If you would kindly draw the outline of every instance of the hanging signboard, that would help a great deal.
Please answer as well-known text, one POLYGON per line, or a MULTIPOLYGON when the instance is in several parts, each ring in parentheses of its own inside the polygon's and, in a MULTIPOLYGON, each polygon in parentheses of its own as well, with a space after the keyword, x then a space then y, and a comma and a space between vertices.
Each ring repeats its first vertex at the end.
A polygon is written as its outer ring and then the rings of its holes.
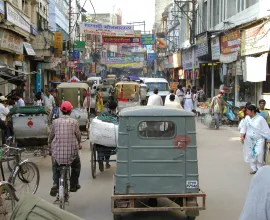
POLYGON ((23 39, 19 37, 11 32, 5 31, 6 30, 1 30, 0 33, 0 48, 6 49, 14 52, 18 54, 23 54, 23 39))
POLYGON ((31 27, 29 18, 27 18, 24 14, 19 11, 18 11, 14 8, 13 7, 15 6, 11 6, 8 2, 6 5, 6 12, 7 20, 12 23, 21 28, 29 33, 31 33, 31 27))
POLYGON ((173 55, 173 60, 174 68, 177 68, 181 66, 181 56, 179 52, 175 53, 173 55))
POLYGON ((114 25, 98 23, 92 23, 80 22, 80 33, 91 34, 100 35, 119 36, 123 36, 134 35, 134 26, 128 25, 114 25))
POLYGON ((147 61, 149 64, 153 61, 156 60, 156 53, 148 53, 147 56, 147 61))
POLYGON ((207 33, 206 33, 202 35, 198 37, 197 36, 196 45, 196 53, 197 57, 200 57, 205 56, 209 54, 208 45, 208 40, 207 33))
POLYGON ((110 44, 125 45, 140 46, 141 44, 141 38, 139 37, 127 37, 111 36, 103 36, 102 39, 103 40, 103 44, 110 44))
POLYGON ((144 34, 141 36, 142 40, 142 44, 145 45, 155 45, 155 35, 153 34, 144 34))
POLYGON ((220 45, 219 36, 216 37, 211 39, 211 48, 212 60, 219 60, 220 58, 220 45))
POLYGON ((267 24, 262 24, 248 29, 243 31, 242 30, 241 41, 241 56, 244 56, 251 55, 264 52, 268 52, 270 49, 270 27, 269 23, 265 23, 267 24))
POLYGON ((60 57, 60 58, 62 57, 63 43, 63 37, 61 32, 55 32, 54 35, 54 46, 55 50, 54 55, 56 57, 60 57))
POLYGON ((125 63, 139 62, 143 62, 144 61, 144 57, 132 56, 128 56, 126 57, 108 57, 106 62, 104 62, 108 64, 125 63))
POLYGON ((79 61, 80 59, 80 51, 78 50, 73 50, 72 53, 72 60, 75 61, 79 61))
POLYGON ((83 51, 85 50, 85 42, 83 41, 75 41, 73 45, 72 46, 73 51, 74 50, 83 51))
POLYGON ((221 53, 224 54, 231 54, 239 51, 240 49, 240 30, 236 30, 236 31, 231 32, 227 34, 221 36, 221 53))
POLYGON ((142 68, 143 67, 143 63, 141 62, 134 62, 134 63, 118 64, 108 64, 106 65, 108 69, 109 68, 120 68, 129 67, 133 67, 142 68))
POLYGON ((24 42, 23 44, 25 49, 27 53, 27 55, 34 56, 36 56, 36 54, 33 48, 32 49, 32 45, 30 43, 24 42))

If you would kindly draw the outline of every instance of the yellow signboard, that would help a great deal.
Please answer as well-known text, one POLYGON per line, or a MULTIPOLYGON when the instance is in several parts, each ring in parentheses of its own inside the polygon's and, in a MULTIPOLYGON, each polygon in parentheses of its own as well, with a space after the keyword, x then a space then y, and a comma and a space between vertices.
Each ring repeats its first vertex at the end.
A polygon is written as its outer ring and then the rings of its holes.
POLYGON ((61 32, 55 32, 54 35, 54 43, 55 53, 55 57, 62 57, 63 43, 63 37, 61 32))
POLYGON ((132 67, 138 67, 136 66, 141 67, 143 67, 143 63, 141 62, 132 62, 134 63, 129 63, 115 64, 107 64, 105 65, 109 68, 117 68, 132 67))

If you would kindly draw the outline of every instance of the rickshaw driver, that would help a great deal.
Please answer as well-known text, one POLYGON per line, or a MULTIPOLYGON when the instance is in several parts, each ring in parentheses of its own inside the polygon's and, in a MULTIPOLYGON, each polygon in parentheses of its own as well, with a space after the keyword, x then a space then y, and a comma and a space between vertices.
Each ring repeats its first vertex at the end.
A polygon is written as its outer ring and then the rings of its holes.
POLYGON ((59 165, 66 165, 70 164, 71 166, 70 188, 70 192, 75 192, 81 188, 79 184, 79 179, 81 168, 81 164, 79 155, 78 151, 82 148, 81 144, 81 135, 78 124, 77 120, 71 118, 70 115, 73 107, 71 103, 67 101, 64 101, 60 108, 63 114, 60 118, 54 120, 52 126, 48 141, 52 158, 53 184, 50 193, 51 196, 56 196, 58 191, 58 184, 60 176, 59 165))

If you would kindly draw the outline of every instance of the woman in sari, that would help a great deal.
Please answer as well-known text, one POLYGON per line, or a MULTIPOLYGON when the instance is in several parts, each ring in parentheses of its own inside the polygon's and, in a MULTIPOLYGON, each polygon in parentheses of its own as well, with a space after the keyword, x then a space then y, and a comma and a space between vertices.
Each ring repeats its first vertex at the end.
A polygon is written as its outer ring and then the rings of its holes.
POLYGON ((256 113, 260 111, 253 105, 249 105, 248 107, 247 105, 247 115, 241 122, 240 129, 241 137, 241 141, 244 145, 243 151, 244 153, 244 159, 246 163, 250 163, 251 170, 250 174, 255 174, 258 170, 258 169, 262 167, 264 162, 265 144, 265 139, 270 139, 270 130, 267 123, 263 117, 256 113))
POLYGON ((100 115, 101 112, 104 111, 103 99, 101 95, 101 93, 99 89, 100 88, 97 88, 97 92, 96 105, 96 114, 99 115, 100 115))

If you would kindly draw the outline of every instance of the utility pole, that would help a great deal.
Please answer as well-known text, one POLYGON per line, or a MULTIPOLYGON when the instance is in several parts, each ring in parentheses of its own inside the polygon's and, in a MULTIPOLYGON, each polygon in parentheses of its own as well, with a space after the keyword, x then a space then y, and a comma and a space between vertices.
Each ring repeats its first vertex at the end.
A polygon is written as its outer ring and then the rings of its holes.
MULTIPOLYGON (((69 21, 68 36, 68 44, 67 42, 68 48, 68 61, 72 60, 71 59, 71 36, 72 20, 72 4, 71 6, 72 0, 69 0, 69 7, 68 11, 69 17, 69 21)), ((68 68, 70 78, 72 77, 71 74, 71 69, 69 66, 69 70, 68 68)))

